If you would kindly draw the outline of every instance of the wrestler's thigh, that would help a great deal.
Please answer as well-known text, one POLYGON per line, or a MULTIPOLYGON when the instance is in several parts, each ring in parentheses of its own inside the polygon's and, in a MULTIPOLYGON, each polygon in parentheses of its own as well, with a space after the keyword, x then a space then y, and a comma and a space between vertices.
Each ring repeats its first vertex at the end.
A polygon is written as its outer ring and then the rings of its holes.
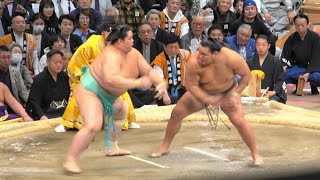
POLYGON ((204 107, 204 105, 195 98, 191 93, 187 91, 179 100, 174 108, 172 113, 176 114, 177 115, 182 117, 183 118, 193 113, 203 109, 204 107))
POLYGON ((93 93, 87 90, 80 84, 79 84, 77 89, 75 93, 75 98, 80 111, 80 113, 85 123, 85 126, 88 127, 97 128, 101 128, 103 120, 103 107, 101 101, 96 94, 93 93))
POLYGON ((243 118, 243 111, 242 106, 241 99, 240 95, 234 92, 229 92, 223 99, 220 106, 222 110, 229 118, 232 123, 236 123, 236 121, 241 121, 243 118))

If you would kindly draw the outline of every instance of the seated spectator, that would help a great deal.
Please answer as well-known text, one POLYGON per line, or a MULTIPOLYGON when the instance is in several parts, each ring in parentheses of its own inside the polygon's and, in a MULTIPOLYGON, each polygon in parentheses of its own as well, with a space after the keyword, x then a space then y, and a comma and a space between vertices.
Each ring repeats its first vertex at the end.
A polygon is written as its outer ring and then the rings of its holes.
POLYGON ((285 75, 282 64, 281 60, 275 57, 268 52, 270 45, 268 41, 268 37, 264 35, 258 35, 256 39, 256 44, 257 54, 252 57, 246 61, 251 71, 254 70, 260 70, 264 72, 265 76, 261 83, 261 89, 265 89, 269 88, 266 94, 269 98, 271 100, 278 101, 276 102, 286 103, 287 97, 286 90, 285 75))
MULTIPOLYGON (((149 23, 145 22, 145 23, 140 24, 138 28, 138 35, 139 39, 137 39, 134 43, 134 48, 136 48, 144 57, 149 64, 155 59, 157 55, 161 53, 163 50, 163 45, 152 38, 153 36, 153 31, 151 26, 149 23)), ((144 105, 148 105, 155 101, 154 97, 156 94, 154 91, 150 90, 144 90, 134 89, 128 91, 132 100, 133 104, 135 108, 138 108, 144 105)))
POLYGON ((201 15, 199 15, 194 17, 191 23, 191 31, 190 31, 185 35, 181 38, 180 45, 181 43, 181 48, 192 52, 194 54, 198 49, 202 40, 206 38, 205 37, 203 33, 204 32, 205 24, 205 20, 203 16, 201 15))
POLYGON ((232 2, 232 0, 218 0, 217 3, 217 8, 218 9, 214 10, 214 19, 212 23, 220 25, 222 28, 224 36, 225 35, 227 34, 229 29, 231 25, 237 18, 235 14, 230 10, 232 2))
POLYGON ((147 13, 146 18, 147 21, 151 26, 154 32, 152 38, 157 41, 163 43, 167 37, 169 33, 166 31, 160 28, 161 18, 160 12, 158 10, 152 9, 147 13))
POLYGON ((38 72, 34 71, 34 68, 38 66, 39 58, 38 60, 37 47, 36 42, 34 38, 31 34, 25 32, 26 30, 26 24, 25 17, 22 16, 18 14, 12 18, 12 25, 11 23, 12 29, 12 33, 8 34, 4 36, 0 39, 0 45, 3 45, 8 47, 12 42, 15 42, 19 44, 23 49, 23 59, 21 63, 24 65, 26 65, 29 70, 30 71, 34 74, 38 74, 38 72))
POLYGON ((47 47, 44 49, 44 53, 46 53, 40 58, 38 70, 40 72, 42 72, 47 65, 47 53, 51 51, 52 50, 59 50, 63 48, 65 48, 66 42, 65 38, 61 35, 57 35, 53 37, 49 40, 49 47, 47 47))
POLYGON ((12 19, 17 15, 19 14, 19 15, 28 19, 31 17, 32 17, 33 13, 32 7, 27 4, 29 3, 25 0, 4 0, 2 1, 3 7, 3 13, 1 17, 1 19, 5 35, 6 34, 10 34, 12 31, 12 26, 11 28, 12 23, 12 19))
POLYGON ((259 16, 256 5, 255 1, 251 0, 246 0, 243 5, 243 16, 233 22, 229 29, 228 36, 236 35, 238 29, 240 25, 245 24, 246 24, 250 25, 252 29, 252 33, 251 38, 254 39, 258 36, 256 35, 262 35, 260 34, 266 35, 269 39, 271 46, 269 50, 271 54, 275 55, 275 45, 278 38, 274 35, 272 33, 265 24, 264 22, 259 16))
MULTIPOLYGON (((92 21, 89 28, 92 29, 96 29, 96 27, 102 23, 103 17, 102 19, 102 14, 97 10, 90 7, 92 3, 92 0, 77 0, 77 8, 70 12, 69 15, 73 19, 75 18, 76 14, 78 14, 80 10, 86 9, 89 10, 90 14, 90 17, 92 17, 92 21)), ((75 52, 71 50, 73 53, 75 52)), ((61 19, 61 16, 60 17, 61 19)))
POLYGON ((81 39, 79 36, 72 34, 74 27, 74 20, 71 16, 67 15, 62 15, 59 19, 59 23, 58 27, 59 27, 61 31, 61 35, 65 38, 66 42, 66 48, 70 50, 73 54, 77 49, 77 48, 81 46, 83 44, 81 39))
POLYGON ((250 25, 246 24, 242 24, 239 28, 238 27, 237 34, 230 37, 225 37, 225 41, 230 45, 231 49, 232 49, 237 52, 242 56, 244 60, 246 60, 252 57, 256 52, 256 44, 254 39, 250 38, 252 34, 252 30, 250 25))
POLYGON ((72 58, 73 55, 71 51, 65 48, 63 48, 59 50, 63 53, 63 71, 67 73, 67 68, 71 58, 72 58))
POLYGON ((74 2, 76 1, 68 0, 52 0, 52 1, 54 5, 54 10, 56 15, 59 20, 60 16, 69 14, 69 13, 75 9, 75 4, 74 2))
POLYGON ((35 119, 45 120, 46 119, 60 117, 63 113, 66 107, 70 92, 70 87, 68 81, 68 77, 66 73, 62 71, 63 69, 63 54, 58 50, 52 50, 47 53, 47 66, 35 79, 30 91, 30 95, 27 102, 26 111, 35 119))
POLYGON ((161 20, 160 27, 165 31, 173 33, 181 38, 182 37, 189 32, 189 27, 188 20, 183 14, 181 10, 181 0, 168 0, 167 6, 166 7, 161 13, 161 20))
POLYGON ((1 18, 3 14, 3 10, 5 5, 4 4, 1 0, 0 3, 0 24, 1 22, 0 27, 0 38, 2 38, 5 34, 4 28, 5 30, 5 28, 2 23, 1 18))
POLYGON ((0 46, 0 82, 4 83, 9 89, 11 93, 16 99, 18 101, 22 104, 26 103, 29 95, 29 93, 26 88, 24 84, 23 79, 20 72, 15 68, 10 66, 11 64, 11 53, 7 46, 0 46))
MULTIPOLYGON (((262 2, 261 4, 261 0, 254 0, 254 1, 256 4, 257 10, 259 14, 259 18, 260 17, 260 13, 263 17, 265 22, 268 23, 269 23, 271 19, 271 15, 270 14, 266 8, 262 2)), ((237 19, 241 17, 243 12, 243 4, 245 0, 234 0, 233 4, 234 10, 235 8, 235 13, 237 17, 237 19)))
POLYGON ((207 5, 205 6, 204 6, 200 12, 200 15, 204 16, 205 22, 205 27, 204 32, 205 36, 208 36, 208 31, 209 29, 212 25, 212 23, 214 19, 213 9, 208 5, 207 5))
POLYGON ((271 21, 267 23, 271 26, 272 29, 276 31, 280 31, 286 28, 289 24, 293 22, 293 20, 295 13, 293 10, 292 1, 290 0, 271 0, 273 1, 267 0, 261 0, 262 4, 266 7, 267 11, 270 13, 271 17, 271 21), (281 5, 282 2, 285 6, 281 5))
POLYGON ((141 7, 141 6, 137 4, 132 0, 118 0, 118 2, 115 6, 119 11, 119 22, 123 24, 127 24, 131 26, 134 30, 134 32, 137 32, 138 25, 144 20, 144 11, 141 7))
POLYGON ((237 18, 237 19, 241 17, 242 16, 243 8, 243 2, 246 0, 234 0, 233 5, 233 6, 235 10, 235 14, 237 18))
POLYGON ((11 53, 11 66, 17 68, 17 69, 21 74, 22 78, 27 89, 31 89, 30 88, 33 82, 32 75, 31 73, 26 66, 21 64, 22 58, 22 50, 21 46, 16 43, 12 43, 9 48, 11 53))
POLYGON ((224 41, 224 38, 226 37, 223 36, 222 29, 219 25, 214 25, 210 27, 208 31, 208 37, 212 37, 210 38, 215 39, 222 43, 223 45, 224 46, 231 49, 230 45, 224 41))
POLYGON ((58 19, 54 11, 54 5, 52 1, 53 0, 41 0, 39 10, 40 17, 44 20, 45 27, 44 28, 44 32, 51 36, 58 34, 59 30, 58 25, 58 19))
POLYGON ((0 122, 8 120, 15 119, 21 117, 23 118, 23 121, 32 121, 32 119, 26 112, 22 105, 14 98, 9 89, 6 85, 0 82, 0 122), (7 107, 4 103, 8 104, 9 108, 10 106, 16 114, 12 114, 7 112, 7 107))
POLYGON ((116 8, 112 6, 108 7, 107 7, 105 11, 105 17, 110 17, 114 19, 116 23, 117 22, 118 24, 119 20, 119 10, 116 8))
POLYGON ((318 88, 320 85, 320 63, 319 59, 320 55, 320 38, 318 34, 308 29, 309 19, 305 14, 301 13, 294 17, 294 21, 296 32, 290 35, 284 45, 282 54, 281 58, 283 62, 287 64, 286 77, 286 84, 297 84, 300 76, 306 81, 304 82, 310 82, 312 94, 319 94, 318 88))
POLYGON ((83 44, 84 43, 85 43, 88 38, 89 35, 95 33, 95 31, 89 28, 91 21, 92 23, 92 17, 91 19, 89 10, 80 10, 78 14, 76 14, 75 19, 75 23, 77 28, 75 29, 73 33, 74 35, 78 35, 81 39, 83 44))
POLYGON ((134 48, 136 48, 144 57, 149 64, 155 59, 155 57, 163 51, 163 45, 152 38, 153 36, 153 31, 151 25, 147 22, 140 24, 138 28, 138 36, 139 38, 135 41, 134 42, 134 48))
MULTIPOLYGON (((167 81, 168 85, 168 94, 170 97, 171 103, 174 104, 180 99, 185 92, 185 66, 187 62, 191 56, 191 52, 186 50, 180 49, 179 41, 180 41, 179 37, 173 34, 169 34, 168 38, 166 42, 164 42, 164 51, 158 55, 152 63, 153 68, 167 81)), ((158 105, 163 105, 169 103, 165 98, 162 103, 162 101, 158 101, 158 105)))
POLYGON ((96 10, 100 12, 103 18, 105 15, 106 10, 108 7, 112 7, 112 3, 111 0, 92 0, 91 7, 91 8, 96 10))
POLYGON ((40 17, 39 13, 35 13, 30 19, 32 28, 31 27, 32 32, 32 36, 33 35, 37 45, 37 54, 39 59, 44 53, 44 51, 43 51, 47 46, 48 48, 49 36, 48 34, 44 32, 45 25, 44 24, 44 20, 40 17))

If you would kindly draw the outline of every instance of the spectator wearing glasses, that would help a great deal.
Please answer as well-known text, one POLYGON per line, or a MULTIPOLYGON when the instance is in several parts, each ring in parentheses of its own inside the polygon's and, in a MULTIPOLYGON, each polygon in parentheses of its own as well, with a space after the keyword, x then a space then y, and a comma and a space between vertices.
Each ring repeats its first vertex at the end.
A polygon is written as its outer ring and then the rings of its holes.
POLYGON ((180 42, 181 46, 181 48, 192 52, 194 54, 198 49, 202 40, 205 39, 205 35, 203 34, 205 26, 205 20, 203 16, 202 15, 198 15, 194 17, 191 23, 191 31, 187 34, 182 37, 180 42))
POLYGON ((243 59, 246 60, 252 57, 256 52, 256 44, 254 39, 250 38, 252 34, 252 30, 250 25, 246 24, 242 24, 239 28, 238 27, 237 34, 230 37, 225 37, 225 41, 231 46, 231 50, 232 49, 240 54, 243 59))
POLYGON ((78 35, 81 39, 83 44, 84 43, 85 43, 90 35, 94 33, 95 33, 95 31, 89 28, 92 21, 92 17, 91 19, 89 10, 80 10, 78 14, 75 17, 75 23, 77 28, 75 29, 73 33, 74 35, 78 35))
POLYGON ((111 6, 111 7, 106 8, 105 13, 105 17, 110 17, 114 19, 118 24, 119 20, 119 10, 116 8, 111 6))

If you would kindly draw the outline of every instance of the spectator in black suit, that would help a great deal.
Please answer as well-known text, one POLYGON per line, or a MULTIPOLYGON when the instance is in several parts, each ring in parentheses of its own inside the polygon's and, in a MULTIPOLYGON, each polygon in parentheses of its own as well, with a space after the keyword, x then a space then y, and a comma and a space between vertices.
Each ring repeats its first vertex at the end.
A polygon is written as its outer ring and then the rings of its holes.
POLYGON ((66 44, 66 48, 70 50, 73 54, 79 46, 82 45, 82 41, 80 37, 76 35, 72 34, 74 27, 74 20, 71 16, 67 15, 62 15, 59 19, 59 24, 58 26, 61 31, 61 35, 65 38, 67 43, 66 44))
POLYGON ((26 111, 35 119, 39 119, 44 120, 50 118, 54 118, 62 116, 68 101, 70 92, 69 79, 67 74, 63 70, 63 54, 58 50, 51 50, 47 55, 47 66, 44 71, 37 75, 31 88, 26 108, 26 111))
POLYGON ((153 36, 152 38, 162 43, 165 42, 166 39, 169 33, 166 31, 160 28, 161 18, 160 12, 158 10, 152 9, 147 13, 146 18, 147 22, 149 22, 154 32, 153 36))
POLYGON ((141 23, 138 27, 138 35, 139 39, 137 39, 134 43, 134 48, 136 48, 144 57, 149 64, 153 61, 154 58, 163 51, 163 45, 152 38, 154 33, 151 26, 148 22, 143 22, 145 23, 141 23))
MULTIPOLYGON (((153 39, 152 38, 154 32, 153 31, 151 25, 147 22, 143 22, 145 23, 141 23, 138 27, 138 39, 134 41, 134 48, 135 48, 145 57, 146 61, 150 64, 153 60, 159 54, 163 51, 163 45, 153 39)), ((141 107, 141 106, 150 104, 156 100, 154 100, 155 92, 150 90, 146 90, 132 89, 134 90, 129 90, 128 92, 132 100, 134 107, 137 108, 141 107)))
POLYGON ((34 14, 32 8, 30 4, 25 1, 27 0, 6 0, 8 1, 3 1, 4 8, 3 10, 3 14, 1 18, 2 23, 4 28, 4 32, 5 34, 9 34, 11 31, 11 26, 12 18, 16 13, 20 14, 24 16, 28 19, 30 17, 34 14))

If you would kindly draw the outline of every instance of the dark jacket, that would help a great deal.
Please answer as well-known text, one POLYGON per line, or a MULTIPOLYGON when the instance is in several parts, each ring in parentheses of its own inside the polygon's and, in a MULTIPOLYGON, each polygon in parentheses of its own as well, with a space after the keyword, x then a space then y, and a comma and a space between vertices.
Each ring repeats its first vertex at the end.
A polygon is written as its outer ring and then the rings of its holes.
POLYGON ((29 17, 32 17, 34 13, 30 4, 25 0, 14 0, 13 3, 12 11, 12 15, 10 17, 9 11, 7 6, 5 6, 3 10, 3 14, 1 18, 2 23, 5 35, 6 34, 12 33, 11 32, 12 16, 14 16, 16 11, 16 9, 18 5, 19 4, 24 7, 29 14, 29 17))
POLYGON ((251 71, 252 70, 260 70, 264 72, 266 77, 262 80, 261 84, 261 88, 265 90, 268 86, 270 91, 275 91, 277 96, 280 97, 282 103, 285 103, 287 99, 286 89, 285 80, 285 73, 283 69, 282 63, 280 60, 269 53, 261 67, 260 64, 259 57, 257 54, 255 55, 251 58, 246 61, 251 71))
POLYGON ((70 41, 69 39, 70 45, 70 51, 74 54, 78 47, 80 47, 83 43, 80 37, 76 35, 72 34, 70 34, 70 41))
POLYGON ((69 97, 70 91, 69 80, 68 75, 64 72, 59 72, 57 78, 55 82, 50 73, 46 67, 41 73, 37 75, 31 87, 31 88, 26 108, 27 113, 35 119, 40 119, 44 114, 49 118, 53 118, 62 116, 66 106, 65 102, 63 107, 58 107, 63 101, 67 102, 69 97))
MULTIPOLYGON (((158 42, 157 41, 152 39, 151 41, 150 50, 150 64, 155 58, 155 57, 163 51, 163 44, 158 42)), ((138 39, 134 41, 134 48, 136 48, 142 55, 143 53, 143 47, 142 43, 140 39, 138 39)))
POLYGON ((155 35, 155 40, 159 42, 164 43, 167 38, 167 37, 169 33, 170 32, 168 32, 164 30, 159 27, 157 30, 156 37, 155 35))

